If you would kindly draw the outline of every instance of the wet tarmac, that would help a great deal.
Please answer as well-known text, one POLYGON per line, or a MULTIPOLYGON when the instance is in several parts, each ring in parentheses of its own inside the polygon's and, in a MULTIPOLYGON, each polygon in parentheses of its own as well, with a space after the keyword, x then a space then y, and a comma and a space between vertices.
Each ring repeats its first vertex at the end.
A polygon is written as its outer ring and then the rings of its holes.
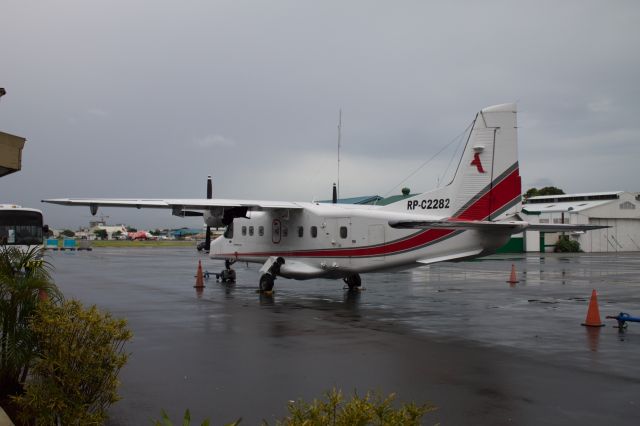
POLYGON ((265 419, 271 424, 286 414, 286 402, 299 398, 311 399, 336 386, 347 392, 372 390, 397 393, 400 401, 432 402, 440 409, 425 417, 425 424, 536 424, 637 424, 640 414, 640 323, 631 323, 626 333, 619 333, 611 319, 604 328, 582 328, 592 288, 597 288, 602 318, 623 311, 640 316, 640 254, 596 255, 496 256, 473 262, 440 264, 402 272, 363 275, 363 291, 353 294, 344 290, 341 282, 325 280, 298 281, 278 279, 273 297, 257 295, 258 266, 234 265, 239 279, 235 285, 223 285, 210 278, 201 294, 193 288, 197 259, 202 259, 205 270, 221 271, 223 264, 200 256, 191 248, 97 249, 92 252, 51 252, 55 280, 68 298, 74 297, 128 319, 135 338, 127 347, 132 356, 120 375, 122 400, 111 407, 109 425, 147 425, 165 409, 176 422, 187 407, 198 422, 209 416, 216 425, 243 417, 243 424, 254 425, 265 419), (514 286, 506 284, 512 263, 516 266, 520 282, 514 286))

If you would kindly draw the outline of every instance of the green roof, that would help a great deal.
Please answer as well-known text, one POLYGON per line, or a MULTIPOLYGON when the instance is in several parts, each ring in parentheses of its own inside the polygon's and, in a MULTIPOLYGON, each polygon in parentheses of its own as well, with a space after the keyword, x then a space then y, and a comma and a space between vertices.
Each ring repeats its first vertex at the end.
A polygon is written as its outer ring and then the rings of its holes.
POLYGON ((412 197, 420 194, 410 194, 406 195, 400 194, 399 195, 395 195, 390 197, 384 198, 380 200, 376 203, 374 204, 383 206, 387 205, 404 200, 404 199, 412 197))
MULTIPOLYGON (((369 196, 363 196, 346 198, 342 198, 337 200, 337 204, 373 204, 377 201, 381 200, 383 197, 376 195, 371 195, 369 196)), ((331 203, 333 200, 324 200, 318 202, 322 203, 331 203)))
MULTIPOLYGON (((342 198, 337 200, 337 204, 351 204, 374 205, 378 205, 383 206, 391 204, 420 194, 410 194, 406 195, 400 194, 385 198, 377 195, 342 198)), ((331 200, 323 200, 325 201, 320 201, 320 203, 331 203, 331 200)))

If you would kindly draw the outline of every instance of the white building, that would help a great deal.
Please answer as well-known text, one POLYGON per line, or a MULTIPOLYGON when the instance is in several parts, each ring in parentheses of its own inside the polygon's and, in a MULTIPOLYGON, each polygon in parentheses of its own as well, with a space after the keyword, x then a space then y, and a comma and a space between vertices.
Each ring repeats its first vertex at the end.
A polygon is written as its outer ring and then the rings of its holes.
POLYGON ((125 225, 119 224, 121 225, 107 225, 103 223, 99 222, 93 222, 89 230, 89 239, 94 239, 95 237, 94 232, 98 230, 105 230, 108 235, 108 239, 116 239, 114 233, 123 237, 126 238, 127 234, 127 230, 125 225))
MULTIPOLYGON (((607 192, 530 197, 523 206, 524 212, 538 216, 539 223, 560 223, 606 225, 611 227, 585 232, 563 233, 579 243, 581 248, 584 252, 619 252, 640 251, 640 194, 621 191, 607 192)), ((544 245, 546 251, 552 251, 552 246, 562 233, 544 233, 544 245)), ((535 241, 539 236, 539 232, 526 232, 525 241, 535 241)), ((528 252, 535 244, 526 244, 528 252)))

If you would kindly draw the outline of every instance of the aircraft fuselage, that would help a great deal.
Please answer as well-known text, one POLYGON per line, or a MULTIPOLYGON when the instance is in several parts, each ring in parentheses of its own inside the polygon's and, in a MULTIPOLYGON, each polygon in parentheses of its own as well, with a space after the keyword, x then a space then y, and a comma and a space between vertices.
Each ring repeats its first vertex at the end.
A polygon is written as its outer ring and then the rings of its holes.
MULTIPOLYGON (((245 262, 263 263, 272 256, 285 258, 286 262, 280 270, 280 275, 288 278, 303 279, 320 277, 341 278, 354 274, 392 268, 408 268, 445 260, 463 259, 489 254, 507 242, 511 234, 497 235, 494 231, 490 234, 476 230, 431 229, 415 230, 396 229, 389 226, 389 221, 413 219, 417 216, 408 205, 407 212, 393 212, 373 206, 309 203, 298 203, 301 209, 295 210, 273 210, 248 213, 248 218, 234 218, 232 229, 211 243, 210 257, 216 259, 232 259, 245 262)), ((432 215, 432 220, 443 219, 443 215, 432 215)), ((420 218, 425 218, 424 212, 420 212, 420 218)))

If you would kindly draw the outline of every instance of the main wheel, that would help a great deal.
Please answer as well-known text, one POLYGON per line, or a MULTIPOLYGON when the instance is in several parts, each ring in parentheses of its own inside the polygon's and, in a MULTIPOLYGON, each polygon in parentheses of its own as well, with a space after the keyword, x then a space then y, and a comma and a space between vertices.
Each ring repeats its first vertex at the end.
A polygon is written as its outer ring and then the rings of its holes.
POLYGON ((269 274, 264 274, 260 277, 259 286, 260 290, 264 292, 266 291, 270 291, 273 289, 274 283, 274 277, 269 274))
POLYGON ((353 274, 343 279, 346 284, 348 285, 349 289, 349 290, 353 290, 358 289, 361 285, 361 279, 359 275, 360 274, 353 274))

